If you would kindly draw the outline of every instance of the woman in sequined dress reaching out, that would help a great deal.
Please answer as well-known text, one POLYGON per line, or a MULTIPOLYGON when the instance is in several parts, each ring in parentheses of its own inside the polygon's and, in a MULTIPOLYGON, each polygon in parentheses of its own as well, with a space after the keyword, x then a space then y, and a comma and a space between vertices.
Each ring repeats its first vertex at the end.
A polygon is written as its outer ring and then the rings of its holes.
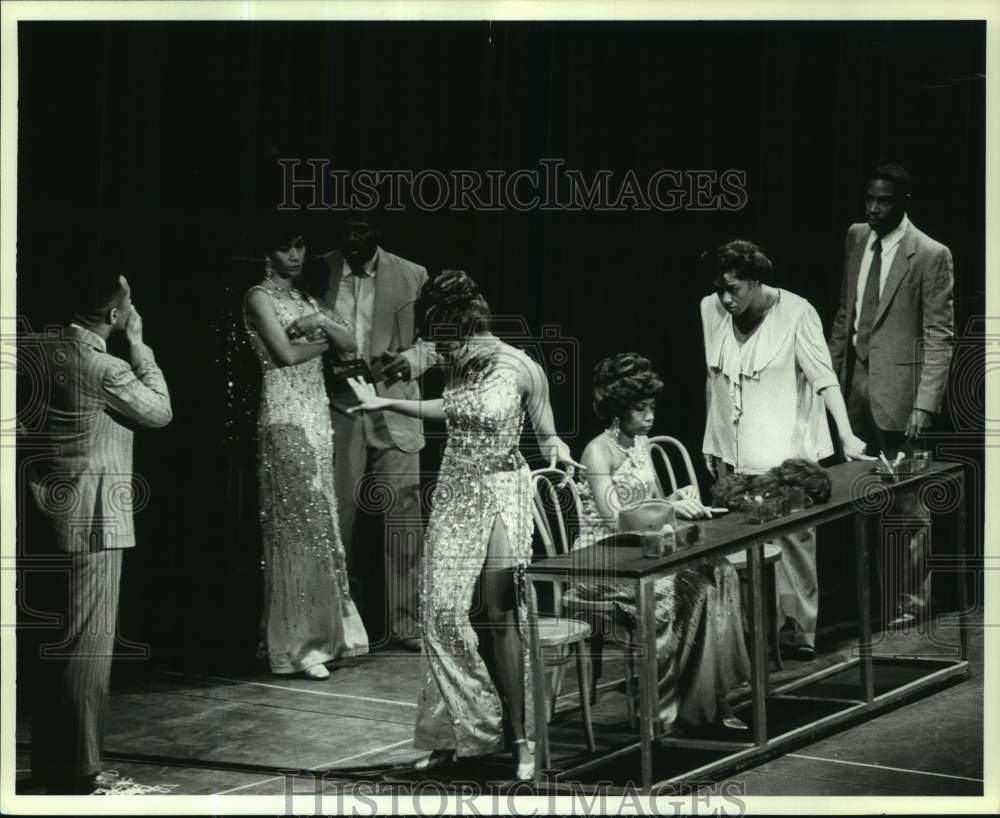
POLYGON ((274 674, 301 673, 316 680, 330 677, 325 662, 368 652, 367 634, 350 595, 334 491, 333 435, 320 355, 331 345, 349 352, 354 350, 353 333, 321 312, 319 303, 295 287, 305 258, 305 244, 296 219, 276 215, 258 229, 257 235, 264 258, 265 279, 245 293, 244 322, 264 376, 258 418, 258 468, 265 599, 262 623, 262 646, 274 674), (287 329, 294 323, 307 325, 309 336, 290 339, 287 329))
POLYGON ((434 342, 446 369, 446 386, 440 400, 410 401, 378 397, 371 385, 355 379, 350 383, 361 403, 355 411, 392 411, 446 422, 448 436, 424 542, 421 584, 421 625, 426 671, 425 685, 419 698, 414 747, 433 751, 417 768, 430 769, 459 756, 478 756, 504 748, 504 721, 509 728, 519 780, 532 777, 534 732, 523 578, 520 574, 530 559, 533 522, 530 471, 518 447, 525 413, 530 416, 542 454, 553 464, 560 462, 570 470, 580 467, 555 432, 545 373, 528 356, 498 339, 489 329, 489 308, 472 279, 463 271, 445 271, 423 286, 416 310, 422 337, 434 342), (494 670, 492 675, 479 652, 478 630, 489 633, 494 670), (469 615, 478 614, 475 629, 469 615))

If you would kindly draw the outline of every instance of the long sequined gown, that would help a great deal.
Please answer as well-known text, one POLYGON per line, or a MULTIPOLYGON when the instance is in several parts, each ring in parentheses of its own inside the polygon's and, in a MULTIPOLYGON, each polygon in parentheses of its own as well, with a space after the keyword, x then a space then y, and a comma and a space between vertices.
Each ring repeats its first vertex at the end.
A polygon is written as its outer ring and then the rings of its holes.
MULTIPOLYGON (((667 725, 677 721, 694 727, 717 720, 717 700, 749 677, 749 662, 744 641, 738 573, 726 559, 706 560, 654 581, 656 636, 659 677, 659 718, 667 725)), ((656 477, 647 436, 636 436, 633 446, 625 450, 625 460, 610 477, 622 507, 656 496, 656 477)), ((604 583, 579 584, 576 589, 581 600, 609 613, 634 632, 638 618, 633 586, 604 583)), ((598 511, 587 483, 580 486, 584 514, 576 547, 583 547, 615 532, 615 528, 598 511)))
MULTIPOLYGON (((442 394, 448 437, 433 498, 433 507, 425 537, 422 567, 420 616, 424 650, 425 685, 418 701, 414 746, 420 749, 454 749, 459 756, 484 755, 504 748, 503 711, 498 693, 479 650, 479 639, 470 621, 476 585, 485 564, 493 526, 503 526, 517 566, 514 570, 518 592, 516 615, 524 663, 525 735, 531 748, 534 736, 523 569, 530 559, 532 529, 530 472, 518 448, 523 421, 522 401, 517 384, 517 366, 497 362, 497 352, 483 370, 442 394)), ((508 348, 508 354, 527 364, 524 354, 508 348)))
MULTIPOLYGON (((339 658, 368 653, 367 633, 349 593, 344 550, 339 530, 334 485, 334 454, 332 426, 320 355, 297 365, 281 367, 275 363, 259 335, 247 323, 247 330, 264 373, 258 419, 258 474, 265 596, 261 638, 273 673, 288 674, 339 658)), ((318 311, 318 304, 308 296, 282 294, 267 286, 258 286, 269 298, 283 328, 296 318, 318 311)))

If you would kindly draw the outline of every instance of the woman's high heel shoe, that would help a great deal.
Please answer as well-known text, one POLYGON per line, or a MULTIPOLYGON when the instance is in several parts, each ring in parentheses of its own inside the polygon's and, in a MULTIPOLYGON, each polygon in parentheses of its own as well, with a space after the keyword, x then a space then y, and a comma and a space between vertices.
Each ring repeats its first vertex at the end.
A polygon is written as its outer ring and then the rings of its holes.
POLYGON ((412 769, 419 771, 427 771, 438 768, 455 761, 456 754, 454 750, 434 750, 427 756, 415 762, 412 769))
POLYGON ((524 739, 514 741, 515 748, 522 746, 525 750, 526 759, 519 759, 519 755, 515 750, 516 769, 515 776, 517 781, 530 781, 534 779, 535 771, 535 761, 533 755, 527 751, 527 741, 524 739))

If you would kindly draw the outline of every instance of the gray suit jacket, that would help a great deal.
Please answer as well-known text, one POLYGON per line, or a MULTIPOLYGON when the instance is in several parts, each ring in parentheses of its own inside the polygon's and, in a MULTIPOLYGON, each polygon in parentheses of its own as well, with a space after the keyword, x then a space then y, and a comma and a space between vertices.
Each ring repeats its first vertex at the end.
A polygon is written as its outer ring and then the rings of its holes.
POLYGON ((40 350, 47 406, 37 437, 31 441, 30 449, 39 449, 26 456, 28 484, 38 512, 50 523, 57 549, 71 554, 134 546, 133 517, 134 494, 144 501, 149 493, 139 478, 139 492, 134 491, 132 455, 133 425, 156 427, 167 425, 173 416, 167 386, 149 347, 141 344, 131 346, 132 364, 109 354, 102 338, 86 329, 70 325, 60 337, 37 337, 31 340, 40 350))
MULTIPOLYGON (((879 428, 889 431, 904 431, 912 409, 919 408, 934 413, 940 412, 946 385, 954 335, 953 290, 953 263, 949 249, 917 229, 911 222, 902 238, 884 285, 871 335, 868 371, 872 414, 879 428)), ((845 396, 850 386, 847 380, 856 305, 856 292, 861 263, 870 231, 866 223, 850 225, 846 239, 844 269, 839 308, 833 323, 829 345, 831 356, 845 396)))
MULTIPOLYGON (((425 268, 380 248, 375 278, 375 289, 370 346, 373 356, 385 351, 405 349, 403 353, 410 363, 411 380, 398 382, 391 385, 379 384, 375 388, 379 395, 399 399, 420 400, 420 390, 416 379, 436 360, 428 345, 417 343, 414 310, 415 301, 428 275, 425 268)), ((407 452, 418 451, 424 444, 421 420, 386 411, 383 416, 393 442, 400 449, 407 452)), ((313 292, 331 308, 335 305, 338 291, 344 275, 345 262, 339 249, 319 256, 327 274, 325 281, 318 282, 313 292)), ((335 407, 344 409, 356 402, 342 396, 330 396, 335 407)))

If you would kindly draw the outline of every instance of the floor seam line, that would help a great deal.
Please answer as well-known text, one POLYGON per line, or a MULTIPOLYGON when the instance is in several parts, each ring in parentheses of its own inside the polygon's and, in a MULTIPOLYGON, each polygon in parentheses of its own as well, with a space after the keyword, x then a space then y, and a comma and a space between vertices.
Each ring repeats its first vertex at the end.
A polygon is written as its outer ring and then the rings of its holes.
POLYGON ((413 702, 406 702, 347 694, 305 689, 268 683, 231 679, 226 677, 208 676, 193 674, 184 674, 166 671, 165 674, 185 678, 200 679, 226 682, 237 685, 255 686, 306 694, 337 698, 344 698, 362 701, 416 708, 417 704, 413 702))
POLYGON ((789 753, 785 757, 824 762, 852 766, 857 766, 875 769, 881 769, 926 776, 940 777, 944 778, 969 781, 976 783, 984 783, 982 779, 930 771, 923 771, 869 763, 819 757, 793 753, 789 753))
MULTIPOLYGON (((391 744, 374 748, 370 750, 337 759, 331 762, 309 768, 308 771, 313 772, 336 772, 336 768, 332 768, 326 769, 329 765, 341 763, 365 756, 373 753, 395 748, 407 743, 413 742, 411 737, 391 744)), ((275 776, 260 781, 252 782, 233 788, 215 793, 213 797, 218 796, 231 794, 240 790, 273 782, 282 779, 282 776, 275 776)))

